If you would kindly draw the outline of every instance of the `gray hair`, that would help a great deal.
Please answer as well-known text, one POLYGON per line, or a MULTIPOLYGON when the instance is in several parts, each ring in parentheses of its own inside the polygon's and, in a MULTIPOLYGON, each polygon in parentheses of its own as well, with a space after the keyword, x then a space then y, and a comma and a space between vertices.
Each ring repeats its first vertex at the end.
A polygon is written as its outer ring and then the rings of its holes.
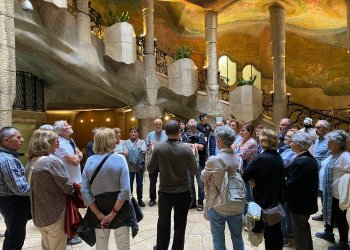
POLYGON ((18 132, 20 131, 17 128, 13 127, 3 127, 2 129, 1 127, 0 134, 0 145, 3 145, 3 142, 5 138, 8 138, 14 135, 18 132))
POLYGON ((231 146, 235 139, 236 135, 236 134, 233 130, 226 126, 221 126, 215 129, 215 134, 216 136, 221 138, 223 144, 227 147, 231 147, 231 146))
POLYGON ((296 132, 292 137, 292 141, 299 146, 302 151, 306 151, 310 148, 313 143, 313 142, 312 138, 310 134, 305 132, 296 132))
POLYGON ((63 129, 66 122, 65 120, 57 120, 59 121, 55 121, 54 126, 53 124, 54 129, 57 133, 62 129, 63 129))
POLYGON ((318 120, 317 123, 321 123, 323 127, 329 129, 330 125, 328 121, 326 120, 318 120))
POLYGON ((54 127, 52 125, 48 124, 45 124, 41 126, 40 125, 39 129, 48 130, 54 131, 54 127))
POLYGON ((349 137, 349 136, 345 131, 341 130, 333 130, 333 131, 326 134, 325 138, 329 141, 333 141, 340 145, 343 150, 345 150, 347 145, 347 141, 349 137))
POLYGON ((197 126, 197 123, 195 119, 190 119, 187 124, 187 127, 191 126, 190 125, 191 122, 193 125, 193 126, 197 126))

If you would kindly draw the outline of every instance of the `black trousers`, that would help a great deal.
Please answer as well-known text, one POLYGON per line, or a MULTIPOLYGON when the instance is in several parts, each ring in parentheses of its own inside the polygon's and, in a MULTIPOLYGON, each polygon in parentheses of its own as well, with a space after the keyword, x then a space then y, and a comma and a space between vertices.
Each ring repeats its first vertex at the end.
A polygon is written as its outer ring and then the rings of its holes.
POLYGON ((188 211, 191 200, 190 192, 178 193, 167 193, 159 192, 158 212, 157 235, 157 250, 167 250, 169 245, 170 238, 171 224, 171 212, 174 207, 174 233, 172 249, 175 250, 183 250, 184 248, 185 232, 186 228, 188 211))
POLYGON ((348 237, 349 227, 346 216, 347 210, 342 211, 339 206, 339 199, 337 199, 333 197, 332 204, 331 224, 332 225, 325 223, 325 232, 332 233, 333 233, 333 229, 334 221, 336 221, 338 227, 339 235, 340 236, 339 241, 347 243, 348 241, 348 237))
POLYGON ((27 221, 31 218, 30 211, 30 200, 29 196, 8 196, 6 197, 0 197, 0 212, 4 218, 5 224, 6 225, 5 238, 3 244, 3 250, 18 250, 22 249, 24 242, 26 234, 26 227, 27 221))
POLYGON ((295 245, 296 249, 301 250, 313 250, 313 245, 310 225, 308 221, 310 217, 310 215, 305 215, 295 214, 291 212, 290 214, 291 222, 292 227, 295 241, 295 245))
POLYGON ((156 168, 154 171, 149 173, 150 187, 149 191, 150 199, 151 200, 155 200, 157 199, 156 190, 157 179, 158 179, 159 168, 156 168))

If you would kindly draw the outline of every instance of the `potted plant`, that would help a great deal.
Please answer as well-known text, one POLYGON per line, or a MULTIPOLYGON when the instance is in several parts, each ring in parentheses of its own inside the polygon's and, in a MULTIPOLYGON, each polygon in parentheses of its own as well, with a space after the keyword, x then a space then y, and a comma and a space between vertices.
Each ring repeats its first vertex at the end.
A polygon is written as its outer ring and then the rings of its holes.
POLYGON ((238 80, 237 86, 252 85, 253 85, 257 77, 255 74, 254 76, 250 76, 249 79, 250 80, 244 80, 243 78, 238 80))
POLYGON ((123 62, 127 64, 135 63, 136 59, 136 36, 132 25, 127 22, 130 18, 128 12, 122 12, 119 14, 115 13, 110 10, 109 13, 109 23, 111 26, 106 28, 105 33, 105 55, 107 55, 114 60, 119 62, 123 62))
POLYGON ((175 61, 180 59, 189 58, 190 58, 191 54, 192 54, 193 50, 192 48, 186 48, 182 46, 183 47, 179 47, 176 51, 176 55, 175 53, 174 59, 175 61))
POLYGON ((190 59, 193 49, 182 46, 177 49, 174 57, 173 57, 175 61, 168 66, 169 88, 179 95, 189 96, 194 94, 196 92, 198 85, 197 74, 197 67, 191 59, 190 59))

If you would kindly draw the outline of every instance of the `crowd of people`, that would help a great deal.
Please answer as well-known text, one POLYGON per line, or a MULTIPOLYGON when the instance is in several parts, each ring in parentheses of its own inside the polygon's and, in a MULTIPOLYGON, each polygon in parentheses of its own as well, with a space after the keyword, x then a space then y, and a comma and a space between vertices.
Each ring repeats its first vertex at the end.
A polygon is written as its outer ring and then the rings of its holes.
POLYGON ((130 227, 135 224, 128 213, 136 178, 136 199, 139 207, 146 207, 143 197, 144 171, 149 171, 149 207, 158 205, 157 239, 154 249, 163 250, 168 249, 170 242, 171 212, 174 208, 174 233, 172 249, 177 250, 184 249, 185 235, 188 211, 195 208, 209 221, 215 250, 225 249, 225 223, 229 226, 233 249, 245 249, 242 234, 244 227, 244 215, 248 216, 248 202, 254 202, 265 210, 282 205, 285 216, 273 224, 267 223, 267 219, 262 216, 249 231, 263 235, 266 249, 281 249, 294 241, 296 249, 314 249, 309 222, 310 216, 321 210, 322 214, 311 218, 325 222, 324 232, 316 232, 316 237, 335 244, 333 229, 336 225, 339 231, 339 242, 328 249, 349 249, 348 240, 349 227, 346 215, 350 202, 350 154, 347 147, 349 136, 342 130, 331 130, 327 120, 318 120, 313 128, 311 118, 304 118, 304 128, 298 130, 287 117, 280 121, 278 134, 262 125, 254 126, 250 123, 241 123, 234 119, 218 120, 212 129, 206 114, 200 114, 198 123, 195 119, 184 121, 169 120, 164 126, 161 118, 154 119, 154 128, 143 141, 136 126, 131 128, 128 140, 122 140, 120 128, 96 128, 92 130, 93 139, 86 146, 86 162, 82 169, 84 156, 71 137, 73 133, 72 126, 65 121, 57 121, 52 125, 45 125, 34 131, 27 150, 28 164, 24 167, 18 159, 18 150, 22 147, 23 139, 19 130, 13 127, 5 127, 0 129, 0 212, 4 218, 6 228, 3 249, 21 249, 25 241, 27 221, 31 219, 42 235, 42 249, 65 249, 67 244, 77 244, 82 240, 76 235, 67 239, 65 218, 67 197, 81 190, 81 197, 87 209, 86 216, 96 232, 96 249, 108 249, 110 230, 114 232, 117 249, 130 249, 130 227), (317 197, 321 198, 322 208, 318 208, 317 197), (227 193, 232 191, 234 197, 228 198, 227 193), (159 187, 157 192, 158 177, 159 187))

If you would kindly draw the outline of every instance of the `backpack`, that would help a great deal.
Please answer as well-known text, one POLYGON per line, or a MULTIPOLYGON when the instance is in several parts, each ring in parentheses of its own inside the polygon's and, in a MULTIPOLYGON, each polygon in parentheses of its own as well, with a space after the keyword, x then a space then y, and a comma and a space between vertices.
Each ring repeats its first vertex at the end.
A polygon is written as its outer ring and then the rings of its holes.
POLYGON ((218 160, 221 166, 225 169, 225 173, 223 179, 221 188, 217 203, 218 206, 223 207, 232 207, 233 212, 234 211, 243 211, 245 205, 246 199, 245 201, 246 193, 245 184, 240 173, 236 171, 235 170, 234 176, 228 177, 227 167, 223 161, 222 159, 218 158, 218 160))

